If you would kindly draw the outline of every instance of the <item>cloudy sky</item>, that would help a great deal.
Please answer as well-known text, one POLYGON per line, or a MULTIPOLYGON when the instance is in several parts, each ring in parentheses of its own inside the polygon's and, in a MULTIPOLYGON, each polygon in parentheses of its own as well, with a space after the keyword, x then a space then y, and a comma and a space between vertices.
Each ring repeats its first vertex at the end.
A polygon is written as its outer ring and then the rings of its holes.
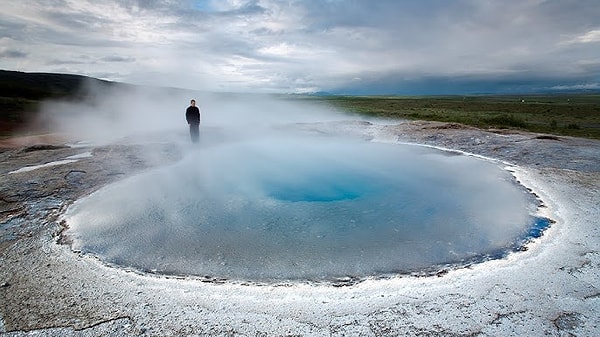
POLYGON ((250 0, 105 0, 23 0, 0 2, 0 69, 33 72, 55 72, 81 74, 109 80, 214 91, 271 92, 297 93, 319 91, 356 94, 423 94, 509 92, 580 89, 600 89, 600 6, 597 0, 250 0))

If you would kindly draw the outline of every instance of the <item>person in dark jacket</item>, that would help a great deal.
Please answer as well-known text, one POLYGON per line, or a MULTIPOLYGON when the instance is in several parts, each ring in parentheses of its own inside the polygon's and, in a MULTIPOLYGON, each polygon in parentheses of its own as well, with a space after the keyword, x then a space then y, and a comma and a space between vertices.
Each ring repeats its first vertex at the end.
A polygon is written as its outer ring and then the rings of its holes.
POLYGON ((196 100, 192 99, 189 106, 186 110, 186 120, 189 126, 190 135, 192 143, 197 143, 199 140, 199 135, 200 115, 200 111, 198 107, 196 107, 196 100))

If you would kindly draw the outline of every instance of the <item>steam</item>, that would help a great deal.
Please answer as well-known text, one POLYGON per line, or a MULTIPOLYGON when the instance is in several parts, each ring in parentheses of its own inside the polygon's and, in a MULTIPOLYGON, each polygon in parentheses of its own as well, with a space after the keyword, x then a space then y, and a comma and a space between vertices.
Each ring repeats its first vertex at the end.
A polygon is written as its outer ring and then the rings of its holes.
POLYGON ((301 99, 278 99, 272 96, 212 94, 131 87, 95 91, 85 103, 54 102, 46 106, 47 121, 54 127, 94 142, 163 141, 175 142, 188 151, 180 161, 125 179, 76 202, 68 211, 66 218, 75 249, 96 254, 108 261, 146 270, 245 279, 327 279, 349 275, 360 276, 424 269, 439 264, 463 262, 509 250, 525 235, 532 221, 533 204, 524 190, 516 186, 508 173, 490 162, 422 147, 369 142, 349 134, 363 127, 348 122, 348 116, 301 99), (200 144, 191 144, 184 113, 191 97, 195 98, 202 111, 200 144))
POLYGON ((77 202, 70 208, 66 217, 74 249, 98 255, 107 261, 144 270, 250 280, 276 280, 295 279, 326 280, 346 276, 361 277, 379 274, 425 270, 436 265, 476 261, 484 256, 501 254, 514 248, 532 223, 533 204, 525 192, 513 183, 509 174, 491 163, 465 156, 449 156, 441 151, 415 146, 377 143, 356 139, 309 135, 283 130, 275 130, 259 137, 222 141, 190 152, 180 162, 121 181, 77 202))
POLYGON ((343 115, 339 112, 300 100, 283 99, 267 95, 237 94, 219 94, 177 89, 132 86, 128 85, 101 86, 88 83, 82 90, 82 96, 86 98, 81 101, 48 101, 43 105, 39 122, 47 128, 55 132, 65 133, 78 140, 86 140, 99 144, 114 143, 126 138, 146 137, 159 134, 174 141, 185 142, 187 131, 185 111, 191 99, 195 99, 202 113, 202 129, 225 129, 230 133, 243 137, 253 134, 258 134, 275 126, 292 123, 344 119, 343 115))

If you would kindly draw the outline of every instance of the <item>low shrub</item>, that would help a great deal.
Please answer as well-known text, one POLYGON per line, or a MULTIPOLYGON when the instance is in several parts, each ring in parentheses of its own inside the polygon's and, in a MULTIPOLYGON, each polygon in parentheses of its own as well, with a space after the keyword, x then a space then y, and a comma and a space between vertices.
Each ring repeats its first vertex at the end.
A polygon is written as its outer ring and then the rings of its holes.
POLYGON ((489 125, 499 127, 508 127, 527 128, 527 124, 525 120, 512 115, 504 114, 503 115, 499 115, 487 118, 484 118, 484 122, 489 125))

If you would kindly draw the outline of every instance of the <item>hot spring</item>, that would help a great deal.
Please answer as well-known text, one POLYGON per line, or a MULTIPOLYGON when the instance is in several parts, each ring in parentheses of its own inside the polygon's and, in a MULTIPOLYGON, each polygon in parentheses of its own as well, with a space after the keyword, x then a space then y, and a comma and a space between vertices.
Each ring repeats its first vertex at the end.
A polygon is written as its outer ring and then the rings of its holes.
POLYGON ((355 139, 285 134, 278 136, 216 142, 190 150, 184 159, 174 164, 137 175, 108 186, 73 204, 64 216, 68 227, 65 233, 72 241, 73 249, 94 255, 109 264, 159 273, 251 281, 279 281, 292 280, 323 281, 349 277, 359 278, 434 271, 446 266, 459 266, 504 256, 522 246, 524 242, 543 226, 543 220, 535 217, 537 201, 510 173, 494 162, 456 153, 421 146, 379 143, 355 139))

